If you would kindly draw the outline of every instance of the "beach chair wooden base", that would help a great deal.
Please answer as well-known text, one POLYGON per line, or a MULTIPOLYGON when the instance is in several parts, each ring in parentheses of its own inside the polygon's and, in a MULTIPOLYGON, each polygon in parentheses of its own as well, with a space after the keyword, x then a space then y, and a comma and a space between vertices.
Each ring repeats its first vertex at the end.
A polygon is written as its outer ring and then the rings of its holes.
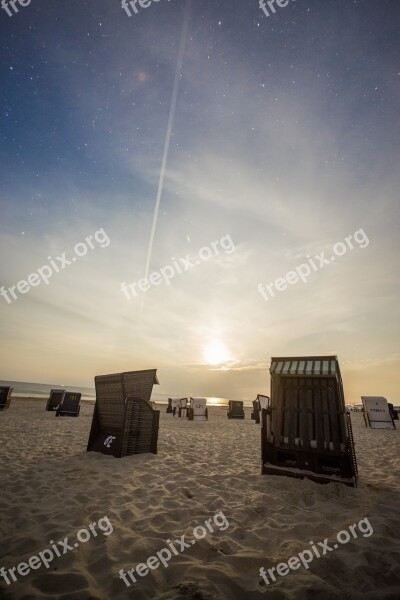
POLYGON ((80 413, 80 407, 79 405, 76 411, 70 411, 62 410, 61 407, 56 409, 56 417, 78 417, 80 413))
POLYGON ((355 477, 342 477, 336 474, 332 474, 328 475, 305 470, 304 469, 300 470, 282 466, 278 466, 268 463, 262 464, 262 474, 273 475, 287 476, 301 479, 306 478, 318 483, 325 484, 335 482, 344 484, 350 487, 357 487, 357 481, 355 477))
POLYGON ((193 421, 207 421, 208 419, 208 408, 205 409, 205 415, 195 415, 193 414, 193 410, 192 408, 188 408, 187 410, 187 414, 188 420, 193 421))
POLYGON ((328 451, 321 453, 320 451, 311 449, 307 450, 278 447, 271 443, 267 443, 262 472, 265 473, 265 465, 267 464, 269 469, 281 469, 285 470, 281 474, 286 474, 290 476, 291 471, 297 475, 298 472, 312 473, 318 480, 322 478, 323 481, 329 478, 344 482, 353 480, 353 472, 349 454, 345 452, 338 454, 328 451))

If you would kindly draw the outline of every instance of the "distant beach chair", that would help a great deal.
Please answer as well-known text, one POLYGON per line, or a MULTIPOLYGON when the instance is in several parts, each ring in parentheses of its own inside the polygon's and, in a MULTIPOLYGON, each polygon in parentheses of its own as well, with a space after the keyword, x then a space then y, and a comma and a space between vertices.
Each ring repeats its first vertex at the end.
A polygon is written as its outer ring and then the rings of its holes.
POLYGON ((243 401, 238 401, 230 400, 228 404, 228 409, 227 413, 228 419, 244 419, 245 415, 243 401))
POLYGON ((389 411, 392 417, 393 421, 398 420, 399 420, 399 413, 397 409, 395 409, 393 404, 392 403, 388 403, 389 411))
POLYGON ((253 410, 251 414, 251 419, 255 420, 256 424, 260 423, 260 416, 262 408, 268 408, 270 400, 271 399, 267 396, 262 395, 258 394, 257 399, 253 401, 253 410))
POLYGON ((190 404, 188 412, 188 420, 208 420, 207 398, 190 397, 190 404))
POLYGON ((172 398, 168 398, 168 403, 166 411, 167 414, 172 414, 173 412, 172 402, 173 400, 172 398))
POLYGON ((172 402, 173 414, 174 418, 175 416, 179 416, 180 403, 180 399, 173 399, 172 402))
POLYGON ((391 412, 390 407, 385 397, 368 396, 362 396, 364 411, 363 415, 366 426, 375 429, 396 429, 396 428, 392 414, 393 408, 393 404, 391 412))
POLYGON ((13 387, 7 386, 1 386, 0 389, 0 410, 5 410, 9 408, 11 400, 11 396, 13 389, 13 387))
POLYGON ((188 399, 186 398, 181 398, 179 402, 178 411, 178 416, 181 418, 186 418, 187 416, 187 409, 188 411, 187 405, 188 399))
POLYGON ((65 390, 53 389, 51 389, 50 392, 49 398, 47 401, 46 407, 45 411, 56 411, 58 407, 61 403, 63 399, 65 394, 65 390))
POLYGON ((262 474, 286 475, 294 477, 306 477, 319 482, 337 481, 355 487, 357 483, 357 467, 350 416, 345 407, 342 381, 337 356, 323 356, 319 357, 288 357, 271 359, 271 399, 268 408, 262 410, 262 427, 261 434, 262 456, 262 474))
POLYGON ((60 404, 58 406, 55 417, 61 416, 78 417, 80 412, 80 407, 81 393, 69 392, 65 391, 60 404))
POLYGON ((88 442, 87 451, 94 451, 119 457, 142 453, 152 453, 157 454, 158 433, 160 412, 151 406, 150 401, 153 385, 159 383, 155 369, 129 372, 98 376, 95 377, 96 399, 91 429, 88 442))
POLYGON ((260 406, 260 410, 269 408, 270 404, 270 397, 264 395, 260 395, 260 393, 257 397, 260 406))
POLYGON ((251 413, 251 419, 255 421, 257 425, 259 422, 260 424, 260 413, 261 411, 259 402, 258 398, 252 401, 253 407, 253 409, 251 413))

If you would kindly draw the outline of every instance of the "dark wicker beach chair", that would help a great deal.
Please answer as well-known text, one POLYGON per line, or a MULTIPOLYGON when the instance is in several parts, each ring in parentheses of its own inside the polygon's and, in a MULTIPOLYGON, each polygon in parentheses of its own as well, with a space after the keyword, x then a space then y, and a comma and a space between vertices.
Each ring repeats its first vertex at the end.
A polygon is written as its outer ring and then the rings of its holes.
POLYGON ((166 411, 167 414, 171 414, 173 413, 173 409, 172 404, 173 400, 172 398, 168 398, 168 405, 166 411))
POLYGON ((151 452, 157 454, 157 447, 160 412, 152 408, 150 400, 153 384, 159 384, 156 373, 156 369, 130 372, 99 376, 95 376, 96 400, 87 450, 100 452, 118 457, 134 454, 151 452))
POLYGON ((49 398, 47 401, 46 407, 46 411, 56 411, 59 405, 61 404, 65 394, 65 390, 53 389, 51 389, 50 393, 49 398))
POLYGON ((270 370, 271 378, 271 400, 268 408, 262 410, 261 444, 262 448, 262 474, 288 475, 294 477, 306 477, 319 482, 337 481, 355 487, 357 483, 357 467, 350 416, 345 407, 342 381, 337 356, 321 356, 319 357, 296 357, 272 358, 270 370))
POLYGON ((243 405, 243 401, 236 401, 230 400, 228 404, 228 409, 227 413, 228 419, 243 419, 245 418, 245 414, 243 405))
POLYGON ((13 389, 13 387, 7 386, 4 386, 0 387, 0 410, 5 410, 9 408, 11 400, 11 396, 13 389))
POLYGON ((56 413, 56 417, 61 416, 78 417, 80 412, 80 407, 81 393, 69 392, 65 392, 62 400, 57 409, 56 413))

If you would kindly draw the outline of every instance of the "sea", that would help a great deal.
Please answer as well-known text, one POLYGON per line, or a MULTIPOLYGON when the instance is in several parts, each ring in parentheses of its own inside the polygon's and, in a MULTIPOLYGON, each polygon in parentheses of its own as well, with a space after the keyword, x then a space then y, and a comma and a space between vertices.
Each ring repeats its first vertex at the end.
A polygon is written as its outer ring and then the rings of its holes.
MULTIPOLYGON (((0 380, 0 386, 13 386, 12 397, 18 397, 43 398, 48 398, 51 389, 64 389, 68 391, 82 393, 82 400, 94 402, 96 397, 94 388, 68 385, 58 383, 50 384, 27 382, 5 381, 0 380)), ((224 407, 228 405, 229 399, 221 397, 207 397, 207 406, 224 407)), ((154 391, 151 399, 161 404, 168 405, 168 397, 179 397, 176 395, 158 394, 154 391)), ((251 401, 244 400, 244 406, 251 406, 251 401)))
POLYGON ((4 381, 0 381, 0 386, 12 386, 13 388, 12 397, 19 397, 42 398, 48 398, 51 389, 64 389, 68 391, 82 393, 82 400, 90 400, 95 401, 95 389, 93 388, 72 386, 58 383, 54 384, 47 384, 28 382, 4 381))

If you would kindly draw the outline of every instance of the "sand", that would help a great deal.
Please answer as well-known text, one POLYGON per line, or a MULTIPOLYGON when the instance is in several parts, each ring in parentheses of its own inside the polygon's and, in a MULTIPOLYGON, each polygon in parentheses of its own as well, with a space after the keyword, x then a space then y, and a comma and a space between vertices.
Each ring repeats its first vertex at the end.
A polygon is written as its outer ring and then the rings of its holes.
POLYGON ((138 455, 119 459, 85 451, 94 405, 83 402, 79 418, 58 418, 44 410, 45 401, 13 399, 9 410, 0 413, 1 477, 0 531, 0 567, 15 567, 66 536, 72 546, 79 530, 106 516, 113 530, 108 536, 102 531, 67 552, 55 558, 47 570, 43 565, 23 576, 16 572, 17 580, 8 585, 0 578, 0 599, 109 600, 131 598, 138 600, 163 599, 201 600, 262 599, 396 599, 400 599, 399 478, 400 454, 400 431, 374 431, 365 428, 360 412, 352 414, 359 470, 359 487, 355 489, 334 483, 326 485, 284 477, 260 475, 260 426, 251 421, 248 408, 245 421, 228 421, 225 409, 211 408, 209 422, 190 422, 168 416, 162 406, 158 455, 138 455), (259 576, 259 567, 271 568, 326 538, 333 542, 338 532, 367 518, 374 531, 368 538, 359 532, 358 537, 312 561, 307 571, 303 566, 267 585, 259 576), (133 568, 167 546, 167 540, 193 539, 193 529, 208 520, 214 530, 178 555, 173 555, 166 568, 161 565, 127 587, 117 573, 133 568))

